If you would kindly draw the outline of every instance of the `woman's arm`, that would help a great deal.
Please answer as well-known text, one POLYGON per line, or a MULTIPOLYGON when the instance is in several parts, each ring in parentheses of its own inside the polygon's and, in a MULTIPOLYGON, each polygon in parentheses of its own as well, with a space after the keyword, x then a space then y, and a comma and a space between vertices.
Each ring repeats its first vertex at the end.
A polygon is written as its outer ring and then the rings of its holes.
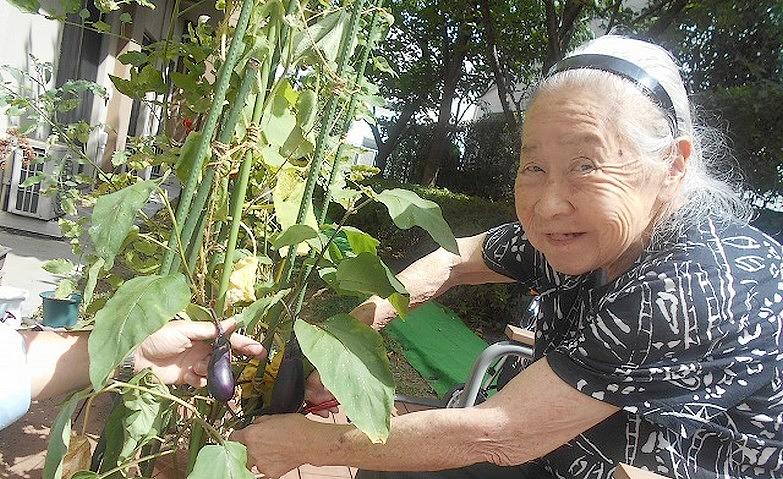
POLYGON ((531 365, 510 382, 497 394, 480 406, 463 409, 434 409, 392 418, 390 436, 385 444, 374 444, 352 425, 337 425, 311 421, 299 415, 265 416, 254 425, 235 433, 234 438, 248 445, 249 462, 269 477, 277 477, 302 464, 325 465, 348 465, 370 470, 397 471, 427 471, 461 467, 481 462, 488 462, 505 466, 520 464, 545 455, 615 413, 618 408, 580 393, 556 376, 544 358, 531 365), (287 431, 284 438, 279 431, 287 431))
MULTIPOLYGON (((486 266, 482 256, 482 248, 486 232, 472 237, 458 238, 457 242, 460 254, 456 255, 441 248, 418 260, 397 275, 397 279, 404 285, 410 294, 410 306, 414 308, 423 303, 442 294, 452 287, 465 284, 507 283, 515 280, 495 272, 486 266)), ((353 310, 350 314, 361 321, 379 330, 397 315, 392 305, 383 298, 373 296, 353 310)))

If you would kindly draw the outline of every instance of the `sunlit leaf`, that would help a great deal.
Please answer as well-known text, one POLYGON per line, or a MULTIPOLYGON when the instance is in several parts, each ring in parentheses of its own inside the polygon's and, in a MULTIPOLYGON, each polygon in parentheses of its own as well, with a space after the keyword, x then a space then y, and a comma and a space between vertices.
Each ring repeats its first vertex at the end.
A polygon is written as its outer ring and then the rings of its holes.
POLYGON ((247 448, 242 444, 231 441, 227 441, 220 445, 207 445, 199 450, 193 470, 187 477, 189 479, 213 479, 217 478, 232 479, 255 479, 255 476, 246 468, 247 458, 247 448))
POLYGON ((396 226, 402 229, 408 229, 414 226, 418 226, 426 230, 435 241, 446 250, 455 254, 459 254, 458 246, 450 227, 443 218, 440 207, 435 203, 420 197, 412 191, 401 189, 389 189, 380 193, 376 199, 386 206, 392 219, 396 226))
POLYGON ((296 321, 294 329, 303 352, 319 372, 324 385, 338 399, 345 413, 358 428, 367 435, 372 442, 385 442, 389 434, 390 414, 394 399, 394 383, 382 338, 377 331, 346 314, 339 314, 317 325, 312 325, 301 320, 296 321))
POLYGON ((179 273, 166 276, 153 275, 136 277, 123 283, 102 309, 96 313, 94 329, 89 337, 88 346, 90 358, 90 379, 95 389, 99 390, 115 368, 119 365, 129 352, 150 335, 159 329, 190 302, 190 291, 184 276, 179 273))

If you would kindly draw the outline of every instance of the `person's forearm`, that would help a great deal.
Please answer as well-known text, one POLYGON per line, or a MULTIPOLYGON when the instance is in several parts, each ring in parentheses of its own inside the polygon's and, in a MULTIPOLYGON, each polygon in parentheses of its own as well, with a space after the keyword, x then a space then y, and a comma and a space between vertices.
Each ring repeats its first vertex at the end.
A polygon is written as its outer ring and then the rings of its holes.
POLYGON ((89 357, 87 343, 88 333, 59 333, 48 331, 28 332, 23 334, 27 347, 27 365, 31 378, 32 399, 43 399, 81 388, 89 384, 89 357))
MULTIPOLYGON (((413 308, 448 291, 452 287, 465 284, 477 284, 511 282, 513 280, 497 273, 487 267, 482 256, 482 247, 485 234, 456 239, 460 253, 456 255, 441 248, 413 263, 396 276, 410 294, 410 307, 413 308)), ((351 315, 378 330, 395 317, 396 312, 393 306, 385 299, 373 296, 353 311, 351 315)))
POLYGON ((385 444, 374 444, 361 432, 351 425, 337 426, 331 424, 313 423, 313 440, 302 442, 311 445, 307 462, 317 465, 349 465, 369 470, 398 471, 432 471, 460 467, 491 460, 497 447, 492 438, 491 426, 485 418, 486 414, 477 408, 462 409, 440 409, 423 411, 392 418, 390 436, 385 444))

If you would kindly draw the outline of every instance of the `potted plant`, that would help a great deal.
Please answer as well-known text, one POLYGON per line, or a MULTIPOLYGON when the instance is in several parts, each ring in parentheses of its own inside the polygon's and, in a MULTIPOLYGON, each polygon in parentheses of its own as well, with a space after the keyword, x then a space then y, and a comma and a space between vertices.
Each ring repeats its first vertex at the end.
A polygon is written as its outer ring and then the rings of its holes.
POLYGON ((55 289, 39 293, 42 300, 42 324, 48 327, 59 328, 70 328, 79 320, 79 308, 83 297, 77 290, 82 275, 78 267, 69 260, 59 258, 48 261, 41 266, 44 270, 60 278, 55 289))

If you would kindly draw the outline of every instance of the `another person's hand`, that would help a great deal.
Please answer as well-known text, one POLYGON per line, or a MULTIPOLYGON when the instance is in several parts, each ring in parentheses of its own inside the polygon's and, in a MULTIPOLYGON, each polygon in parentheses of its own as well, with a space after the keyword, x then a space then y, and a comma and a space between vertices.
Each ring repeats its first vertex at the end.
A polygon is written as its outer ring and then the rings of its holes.
POLYGON ((396 317, 397 313, 389 301, 377 296, 372 296, 364 302, 353 309, 350 313, 351 316, 377 330, 381 329, 392 320, 396 317))
MULTIPOLYGON (((318 405, 335 399, 334 395, 329 390, 325 388, 321 381, 320 375, 318 371, 314 370, 307 378, 305 382, 305 401, 310 405, 318 405)), ((312 413, 322 417, 328 417, 330 413, 337 413, 339 409, 335 406, 314 412, 312 413)))
POLYGON ((237 441, 246 445, 248 453, 248 469, 254 466, 268 479, 276 479, 290 471, 310 461, 303 452, 303 445, 310 444, 314 438, 310 431, 319 424, 309 420, 300 414, 263 415, 251 425, 243 429, 236 431, 230 436, 230 440, 237 441), (292 441, 296 441, 296 447, 292 441))
MULTIPOLYGON (((216 336, 218 330, 213 323, 192 321, 177 320, 169 322, 139 345, 135 352, 135 371, 150 367, 160 380, 167 384, 186 383, 196 387, 205 387, 208 365, 212 351, 211 342, 216 336)), ((263 359, 267 353, 260 343, 248 337, 234 333, 229 337, 234 352, 263 359)), ((225 333, 232 332, 236 327, 234 320, 225 320, 220 324, 225 333)))

